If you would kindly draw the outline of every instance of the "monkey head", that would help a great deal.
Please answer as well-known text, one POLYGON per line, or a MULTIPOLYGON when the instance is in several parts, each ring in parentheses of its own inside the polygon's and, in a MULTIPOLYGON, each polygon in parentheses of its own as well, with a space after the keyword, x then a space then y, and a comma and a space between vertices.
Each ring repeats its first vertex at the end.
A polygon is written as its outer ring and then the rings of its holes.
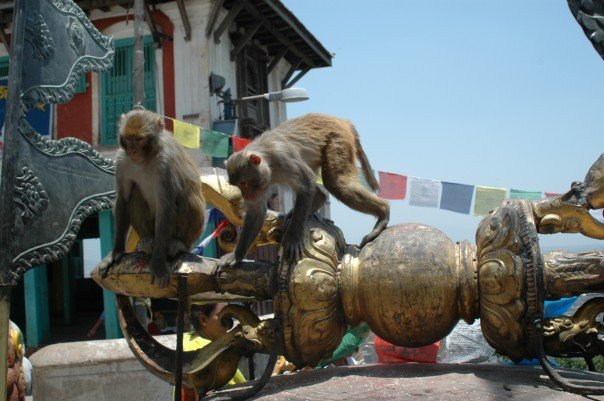
POLYGON ((127 157, 135 164, 140 164, 149 158, 157 147, 156 145, 160 134, 164 128, 162 117, 150 111, 144 110, 132 110, 127 113, 121 115, 119 123, 119 143, 126 153, 127 157))
POLYGON ((241 192, 243 197, 246 202, 255 202, 261 200, 266 192, 271 183, 271 170, 266 161, 261 154, 242 150, 242 151, 234 153, 229 157, 226 163, 227 172, 229 179, 229 183, 238 187, 241 192))

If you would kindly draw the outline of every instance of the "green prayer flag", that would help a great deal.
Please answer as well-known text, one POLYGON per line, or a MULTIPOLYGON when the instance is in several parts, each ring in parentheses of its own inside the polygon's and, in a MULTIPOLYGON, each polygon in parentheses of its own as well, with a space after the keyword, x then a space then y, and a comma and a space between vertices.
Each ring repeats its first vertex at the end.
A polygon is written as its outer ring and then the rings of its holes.
POLYGON ((510 193, 509 198, 514 199, 526 199, 530 201, 535 201, 543 199, 542 192, 530 191, 518 190, 514 189, 510 189, 510 193))
POLYGON ((218 132, 207 129, 203 129, 202 136, 201 145, 201 149, 204 154, 215 157, 221 157, 226 158, 229 154, 229 136, 218 132))
POLYGON ((507 190, 504 188, 497 188, 481 186, 476 186, 475 195, 474 216, 485 216, 491 211, 499 207, 504 199, 505 199, 507 190))

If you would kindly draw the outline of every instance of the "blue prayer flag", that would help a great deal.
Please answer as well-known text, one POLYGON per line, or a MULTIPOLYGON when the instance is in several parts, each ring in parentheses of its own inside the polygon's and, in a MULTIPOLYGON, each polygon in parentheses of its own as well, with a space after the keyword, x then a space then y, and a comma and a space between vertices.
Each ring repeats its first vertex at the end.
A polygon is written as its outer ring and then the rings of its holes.
POLYGON ((443 209, 465 214, 469 214, 474 190, 474 186, 470 185, 446 182, 442 182, 442 193, 441 197, 440 208, 443 209))

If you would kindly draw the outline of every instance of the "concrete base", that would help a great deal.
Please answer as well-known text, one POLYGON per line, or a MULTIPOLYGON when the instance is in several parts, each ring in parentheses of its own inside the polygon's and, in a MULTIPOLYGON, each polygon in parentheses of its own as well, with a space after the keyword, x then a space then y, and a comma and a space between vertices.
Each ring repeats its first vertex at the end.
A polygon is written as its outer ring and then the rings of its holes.
MULTIPOLYGON (((138 362, 124 339, 118 339, 54 344, 43 348, 32 355, 30 359, 33 366, 33 397, 34 401, 55 401, 59 400, 80 401, 162 400, 163 401, 172 399, 172 387, 167 383, 155 377, 138 362)), ((164 345, 175 348, 175 335, 155 337, 164 345)))
MULTIPOLYGON (((394 400, 424 399, 429 400, 497 400, 510 399, 531 401, 544 399, 549 401, 566 400, 580 400, 585 398, 558 389, 539 367, 493 365, 487 364, 404 364, 400 365, 364 365, 313 370, 272 378, 263 390, 252 399, 266 401, 394 400)), ((172 399, 172 387, 149 373, 134 357, 124 339, 55 344, 44 348, 33 354, 30 359, 33 365, 33 401, 69 400, 74 401, 129 401, 133 400, 164 401, 172 399)), ((590 385, 604 384, 604 375, 587 372, 563 371, 565 376, 572 377, 590 385)), ((174 349, 175 335, 155 337, 165 345, 174 349)), ((601 395, 592 399, 604 400, 601 395)))

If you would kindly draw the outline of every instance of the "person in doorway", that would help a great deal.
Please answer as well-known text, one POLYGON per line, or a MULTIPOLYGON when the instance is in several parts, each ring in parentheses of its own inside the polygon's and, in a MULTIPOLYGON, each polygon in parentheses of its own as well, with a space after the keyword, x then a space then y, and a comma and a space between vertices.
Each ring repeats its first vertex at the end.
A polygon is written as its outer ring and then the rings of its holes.
MULTIPOLYGON (((200 305, 193 303, 190 310, 189 321, 194 331, 183 334, 183 351, 191 351, 205 347, 213 341, 219 338, 227 333, 227 328, 221 325, 217 315, 228 303, 217 303, 200 305)), ((183 388, 181 392, 181 401, 195 401, 198 399, 195 390, 183 388)), ((241 372, 238 369, 235 374, 228 384, 239 384, 247 381, 241 372)))

